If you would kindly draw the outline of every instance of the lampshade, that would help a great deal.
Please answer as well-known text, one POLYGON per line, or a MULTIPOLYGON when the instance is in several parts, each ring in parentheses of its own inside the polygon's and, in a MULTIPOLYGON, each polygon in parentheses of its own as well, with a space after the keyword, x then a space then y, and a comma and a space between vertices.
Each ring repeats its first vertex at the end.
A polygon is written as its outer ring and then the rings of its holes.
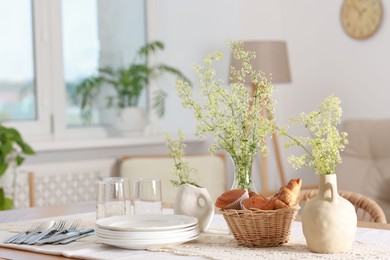
MULTIPOLYGON (((286 43, 282 41, 249 41, 244 43, 244 50, 256 52, 256 58, 251 60, 251 64, 253 68, 257 71, 263 71, 267 75, 272 74, 272 83, 286 83, 291 82, 291 78, 290 73, 288 56, 286 43)), ((231 65, 236 68, 241 68, 241 61, 236 59, 235 60, 232 54, 231 65)), ((246 79, 246 83, 251 84, 249 76, 246 79)))

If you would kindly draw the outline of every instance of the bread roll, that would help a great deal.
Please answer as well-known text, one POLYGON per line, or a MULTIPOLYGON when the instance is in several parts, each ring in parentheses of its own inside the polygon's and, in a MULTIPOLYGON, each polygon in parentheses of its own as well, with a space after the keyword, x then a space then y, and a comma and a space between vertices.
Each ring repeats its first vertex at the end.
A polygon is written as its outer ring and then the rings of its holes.
POLYGON ((241 209, 241 207, 240 202, 244 199, 249 198, 249 195, 247 190, 235 189, 224 192, 220 197, 218 197, 215 203, 215 207, 222 209, 237 209, 237 210, 241 209))
POLYGON ((241 203, 241 208, 244 209, 255 209, 268 210, 272 210, 274 207, 272 201, 262 196, 258 195, 259 196, 255 196, 242 200, 241 203))

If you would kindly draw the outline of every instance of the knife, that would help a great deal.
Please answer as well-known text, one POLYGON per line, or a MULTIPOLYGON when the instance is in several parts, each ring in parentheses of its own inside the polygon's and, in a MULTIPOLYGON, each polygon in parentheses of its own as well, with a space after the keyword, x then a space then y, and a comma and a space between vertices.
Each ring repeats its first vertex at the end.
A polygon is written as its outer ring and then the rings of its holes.
POLYGON ((49 237, 45 239, 42 239, 36 242, 35 245, 53 244, 57 242, 75 237, 77 237, 90 232, 94 231, 94 229, 83 229, 79 230, 75 230, 69 231, 65 233, 60 233, 56 235, 49 237))
POLYGON ((61 244, 62 245, 67 244, 82 238, 90 236, 95 234, 95 231, 93 230, 87 233, 84 233, 80 235, 76 236, 63 240, 53 243, 53 245, 57 245, 61 244))

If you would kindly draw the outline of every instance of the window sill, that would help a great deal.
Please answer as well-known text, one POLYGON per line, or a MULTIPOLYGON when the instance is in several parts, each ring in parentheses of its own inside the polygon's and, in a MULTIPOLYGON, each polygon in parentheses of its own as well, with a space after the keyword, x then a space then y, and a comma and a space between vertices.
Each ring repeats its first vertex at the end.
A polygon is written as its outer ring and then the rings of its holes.
MULTIPOLYGON (((112 148, 127 147, 142 146, 161 145, 165 145, 166 141, 164 135, 151 135, 149 136, 142 136, 120 137, 110 137, 95 139, 87 139, 79 140, 75 139, 69 140, 63 140, 41 141, 30 142, 31 145, 36 152, 64 151, 75 150, 83 150, 105 148, 112 148)), ((185 139, 185 143, 197 143, 202 142, 205 140, 196 138, 194 135, 188 135, 185 139)))

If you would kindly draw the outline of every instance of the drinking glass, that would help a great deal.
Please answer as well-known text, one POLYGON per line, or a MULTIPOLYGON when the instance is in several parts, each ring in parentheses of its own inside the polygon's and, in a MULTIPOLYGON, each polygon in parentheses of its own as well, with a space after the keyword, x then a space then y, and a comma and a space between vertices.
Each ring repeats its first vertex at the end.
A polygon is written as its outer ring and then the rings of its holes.
POLYGON ((128 178, 118 177, 106 177, 108 178, 103 178, 97 181, 97 219, 102 218, 109 217, 113 216, 126 215, 131 213, 130 186, 130 182, 128 178))
POLYGON ((161 179, 146 179, 140 178, 142 179, 135 179, 134 184, 134 214, 162 214, 162 202, 161 179))

